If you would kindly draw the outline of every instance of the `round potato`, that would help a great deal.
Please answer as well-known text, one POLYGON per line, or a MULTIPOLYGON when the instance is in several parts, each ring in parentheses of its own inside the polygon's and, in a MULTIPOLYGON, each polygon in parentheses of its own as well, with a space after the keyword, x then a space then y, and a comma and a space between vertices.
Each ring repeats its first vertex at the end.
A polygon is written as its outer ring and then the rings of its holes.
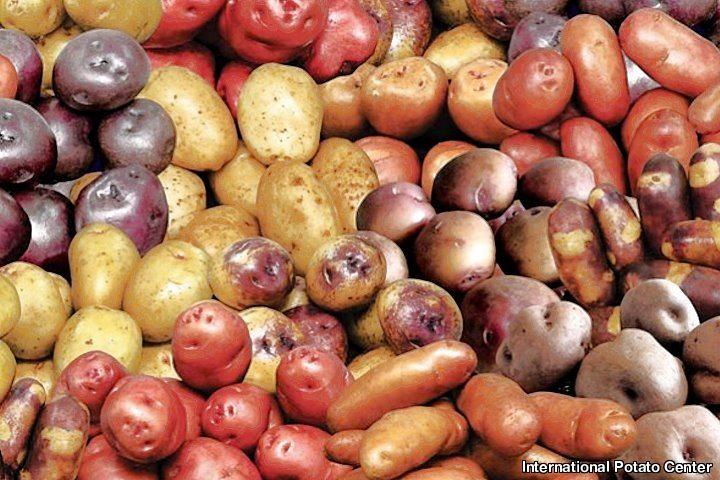
POLYGON ((348 369, 356 380, 377 366, 397 356, 388 345, 381 345, 381 346, 355 357, 348 366, 348 369))
POLYGON ((236 206, 224 205, 205 210, 198 213, 179 232, 178 239, 190 243, 204 251, 209 257, 213 258, 235 242, 249 237, 258 236, 260 232, 257 220, 245 210, 236 206))
POLYGON ((48 273, 57 287, 64 304, 67 317, 69 318, 73 313, 73 308, 71 296, 72 294, 71 287, 68 281, 63 277, 57 274, 48 272, 48 273))
POLYGON ((0 273, 0 305, 2 305, 2 309, 0 309, 0 338, 8 333, 13 329, 20 319, 21 313, 21 306, 19 297, 16 289, 11 281, 0 273))
POLYGON ((218 170, 233 158, 237 150, 238 141, 237 132, 231 113, 222 99, 207 81, 190 70, 181 67, 169 66, 153 70, 148 83, 137 97, 151 99, 161 105, 173 120, 176 130, 176 144, 172 161, 174 165, 195 171, 218 170))
POLYGON ((443 24, 451 27, 461 25, 472 21, 469 11, 467 3, 465 0, 432 0, 430 3, 434 18, 437 18, 443 24))
POLYGON ((142 346, 142 337, 140 328, 130 315, 122 311, 100 306, 93 306, 79 310, 68 321, 62 330, 56 343, 53 358, 55 373, 58 377, 68 364, 78 357, 87 352, 96 350, 109 354, 120 362, 128 371, 133 373, 137 372, 140 362, 142 346))
POLYGON ((141 43, 148 39, 159 25, 162 15, 162 0, 64 0, 65 9, 70 17, 85 30, 103 28, 123 31, 141 43))
POLYGON ((210 173, 209 180, 211 188, 216 200, 223 205, 233 205, 238 206, 257 217, 256 202, 258 185, 266 166, 253 157, 243 142, 240 141, 235 157, 218 171, 210 173))
POLYGON ((320 89, 310 75, 300 68, 272 63, 257 67, 250 75, 243 87, 238 103, 238 126, 247 147, 254 157, 264 164, 269 165, 277 161, 288 160, 309 161, 318 149, 324 109, 320 89))
POLYGON ((14 356, 7 344, 0 340, 0 399, 4 399, 11 387, 16 373, 16 361, 14 356))
POLYGON ((43 66, 42 89, 42 93, 48 96, 53 95, 52 84, 52 74, 56 58, 68 42, 79 35, 84 31, 81 28, 70 21, 66 21, 64 24, 47 35, 42 36, 36 40, 36 45, 41 56, 43 66))
POLYGON ((14 384, 24 378, 31 378, 36 380, 41 383, 45 390, 45 392, 52 392, 55 384, 56 378, 52 358, 35 362, 18 362, 15 373, 14 384))
POLYGON ((190 222, 196 213, 206 209, 207 205, 207 196, 204 182, 198 175, 186 169, 170 164, 158 177, 164 189, 169 209, 168 225, 165 239, 172 239, 177 238, 181 229, 190 222))
POLYGON ((504 61, 506 59, 505 48, 501 43, 487 35, 474 23, 466 23, 446 31, 436 37, 426 50, 423 56, 443 69, 448 78, 452 78, 460 67, 476 59, 495 59, 504 61))
POLYGON ((210 260, 206 253, 189 243, 177 240, 171 240, 151 249, 136 266, 129 278, 123 299, 123 309, 135 319, 142 330, 143 336, 146 341, 158 343, 170 341, 177 316, 184 310, 197 301, 206 300, 213 296, 208 280, 210 260))
POLYGON ((341 223, 330 194, 324 185, 319 181, 310 167, 299 161, 273 163, 264 173, 259 184, 257 202, 264 207, 258 212, 258 219, 263 235, 279 243, 291 253, 298 274, 302 275, 306 272, 310 259, 318 247, 341 232, 341 223))
POLYGON ((379 180, 374 165, 368 156, 360 147, 346 139, 338 138, 331 138, 322 142, 318 151, 312 163, 312 169, 319 180, 328 189, 340 218, 343 233, 351 233, 357 231, 356 219, 359 206, 366 195, 380 186, 379 180))
POLYGON ((130 238, 121 230, 111 225, 97 223, 88 225, 79 231, 71 242, 68 254, 69 256, 72 284, 72 304, 77 309, 95 305, 100 305, 115 309, 120 309, 125 288, 130 274, 140 259, 137 248, 130 238))
POLYGON ((65 304, 55 282, 52 277, 39 267, 23 262, 15 262, 0 268, 0 274, 4 274, 13 284, 16 290, 20 301, 21 311, 20 318, 12 330, 3 338, 18 359, 29 360, 35 360, 43 358, 51 354, 56 339, 67 319, 67 312, 65 304))
POLYGON ((0 3, 0 22, 3 27, 13 29, 19 30, 31 37, 38 37, 49 33, 55 30, 63 21, 65 17, 65 8, 63 4, 63 0, 27 0, 19 2, 16 0, 2 0, 0 3))
POLYGON ((138 374, 152 376, 160 378, 168 378, 181 379, 174 367, 173 363, 172 348, 171 343, 167 343, 156 345, 147 345, 142 348, 140 363, 138 369, 138 374))

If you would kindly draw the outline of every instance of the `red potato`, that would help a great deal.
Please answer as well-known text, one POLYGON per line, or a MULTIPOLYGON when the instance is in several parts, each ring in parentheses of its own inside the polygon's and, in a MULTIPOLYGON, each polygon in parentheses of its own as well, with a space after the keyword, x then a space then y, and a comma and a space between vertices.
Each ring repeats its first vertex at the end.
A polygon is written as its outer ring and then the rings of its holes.
POLYGON ((222 69, 217 82, 216 90, 228 107, 233 117, 237 119, 237 114, 238 100, 244 84, 254 67, 246 62, 236 60, 227 63, 222 69))
POLYGON ((159 480, 157 465, 138 465, 122 457, 112 448, 102 434, 93 438, 88 444, 82 457, 78 473, 77 480, 159 480))
POLYGON ((439 171, 448 163, 455 158, 475 148, 472 144, 462 141, 445 141, 437 144, 430 149, 424 158, 422 163, 421 184, 423 190, 429 199, 431 198, 433 182, 439 171))
POLYGON ((694 99, 689 108, 688 113, 688 119, 695 129, 700 134, 712 134, 720 131, 720 107, 717 106, 720 104, 720 83, 716 83, 710 87, 694 99))
POLYGON ((203 433, 207 436, 249 453, 253 451, 263 433, 270 428, 282 424, 282 417, 278 406, 273 396, 261 388, 249 384, 241 383, 224 387, 213 393, 208 399, 204 406, 201 419, 203 433))
POLYGON ((490 446, 499 453, 510 456, 519 455, 530 449, 536 443, 541 431, 541 419, 539 410, 518 384, 502 375, 487 373, 475 376, 466 384, 457 400, 458 409, 466 416, 474 432, 490 446))
POLYGON ((619 30, 619 40, 625 54, 665 88, 693 97, 698 96, 720 80, 720 52, 714 44, 659 9, 643 8, 632 13, 623 22, 619 30))
POLYGON ((510 127, 520 130, 530 130, 538 128, 550 122, 561 114, 572 97, 574 77, 572 67, 566 58, 554 50, 546 48, 539 48, 526 51, 511 64, 496 85, 493 100, 493 108, 499 120, 510 127))
POLYGON ((644 94, 634 103, 622 125, 621 132, 622 142, 626 149, 629 149, 636 132, 638 128, 647 117, 653 113, 663 109, 669 109, 675 111, 684 117, 688 117, 688 111, 690 103, 688 99, 681 94, 661 88, 650 91, 644 94))
POLYGON ((518 170, 518 175, 522 176, 533 166, 537 163, 549 157, 556 157, 561 155, 560 147, 557 142, 547 137, 529 132, 519 132, 503 140, 498 149, 513 159, 518 170))
POLYGON ((308 345, 325 352, 335 354, 341 361, 346 362, 348 355, 348 341, 344 326, 340 322, 337 318, 329 313, 322 310, 311 304, 307 304, 297 306, 283 312, 303 333, 308 345))
POLYGON ((359 139, 355 142, 369 157, 375 167, 381 185, 397 182, 419 183, 421 174, 420 160, 416 152, 406 143, 390 137, 380 136, 370 136, 359 139))
POLYGON ((184 409, 186 416, 186 431, 185 440, 188 441, 199 437, 201 433, 201 417, 205 404, 205 400, 202 396, 185 385, 180 381, 170 378, 161 379, 171 388, 178 397, 184 409))
POLYGON ((125 377, 118 382, 108 396, 101 411, 101 423, 102 431, 109 443, 125 458, 138 463, 149 464, 168 457, 180 447, 185 439, 186 431, 186 416, 184 408, 174 390, 161 380, 153 377, 139 375, 125 377))
POLYGON ((252 354, 252 347, 248 328, 239 313, 216 301, 211 300, 197 303, 180 314, 176 323, 172 340, 174 366, 183 381, 192 387, 204 390, 211 390, 240 381, 248 370, 252 354))
POLYGON ((625 163, 622 152, 608 130, 595 120, 585 117, 578 117, 562 123, 560 130, 562 155, 566 157, 581 161, 590 167, 593 171, 596 184, 609 183, 615 186, 624 196, 628 192, 625 170, 625 163))
POLYGON ((207 438, 199 438, 186 443, 169 459, 162 465, 162 480, 189 480, 222 478, 224 480, 262 480, 258 470, 249 458, 240 450, 223 444, 215 440, 207 438))
POLYGON ((264 433, 259 442, 255 455, 255 462, 264 480, 282 480, 290 478, 297 480, 334 480, 342 476, 342 474, 350 471, 352 467, 335 463, 327 459, 324 453, 324 445, 330 435, 322 430, 306 425, 282 425, 271 429, 264 433))
POLYGON ((428 463, 428 467, 458 470, 471 474, 475 480, 481 480, 486 478, 485 472, 483 470, 475 461, 463 456, 450 456, 436 459, 428 463))
POLYGON ((327 411, 330 405, 348 385, 353 382, 353 377, 340 359, 335 354, 323 352, 311 347, 303 346, 295 349, 283 355, 277 370, 277 395, 280 406, 287 417, 296 422, 321 427, 325 427, 327 416, 327 411))
POLYGON ((18 87, 18 74, 13 64, 7 57, 0 55, 0 98, 9 98, 14 99, 16 95, 18 87))
POLYGON ((153 69, 169 66, 177 66, 186 68, 202 77, 211 85, 215 86, 215 59, 212 51, 203 45, 196 42, 190 42, 173 48, 155 49, 145 49, 153 69))
POLYGON ((563 157, 549 157, 539 162, 532 167, 519 179, 518 186, 519 195, 525 206, 553 206, 566 198, 575 198, 586 201, 596 184, 595 176, 591 168, 581 161, 563 157))
POLYGON ((14 471, 18 470, 26 458, 28 446, 35 422, 46 400, 46 392, 39 382, 30 378, 24 378, 14 384, 0 406, 0 426, 4 433, 0 434, 0 464, 4 463, 10 469, 14 471))
POLYGON ((583 115, 583 112, 578 107, 572 99, 567 105, 560 115, 555 118, 549 123, 541 127, 537 132, 551 139, 560 142, 560 127, 563 122, 583 115))
POLYGON ((163 12, 158 27, 144 43, 144 47, 157 48, 165 48, 178 46, 192 39, 207 22, 211 21, 224 5, 225 0, 162 0, 162 8, 163 12))
POLYGON ((701 138, 700 144, 702 145, 708 143, 720 143, 720 132, 716 132, 711 134, 702 135, 701 138))
POLYGON ((365 430, 346 430, 337 433, 328 438, 325 444, 325 451, 327 456, 335 462, 356 467, 360 465, 360 447, 365 430))
POLYGON ((468 471, 454 468, 442 467, 433 467, 411 472, 400 478, 403 480, 484 480, 487 478, 484 473, 479 475, 468 471))
POLYGON ((695 217, 708 220, 720 220, 720 145, 716 143, 706 143, 699 148, 691 158, 688 173, 692 210, 695 217))
POLYGON ((560 46, 562 53, 572 65, 575 79, 578 99, 581 105, 588 115, 603 124, 612 126, 620 122, 626 115, 630 106, 630 94, 628 86, 626 68, 618 39, 611 25, 598 16, 581 14, 569 20, 561 32, 560 46))

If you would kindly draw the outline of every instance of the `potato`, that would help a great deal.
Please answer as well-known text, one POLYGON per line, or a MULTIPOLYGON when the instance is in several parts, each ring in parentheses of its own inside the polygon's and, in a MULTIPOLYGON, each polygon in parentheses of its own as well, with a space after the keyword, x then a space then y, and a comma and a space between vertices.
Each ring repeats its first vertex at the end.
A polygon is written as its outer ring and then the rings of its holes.
POLYGON ((240 207, 227 205, 215 207, 197 213, 179 232, 178 239, 190 243, 204 251, 209 257, 213 258, 234 242, 250 237, 258 236, 260 232, 257 220, 250 214, 240 207))
POLYGON ((42 94, 49 96, 53 94, 52 85, 52 74, 55 61, 60 52, 68 42, 83 32, 81 28, 70 21, 66 21, 64 24, 50 33, 42 36, 35 41, 43 63, 42 94))
POLYGON ((251 73, 243 87, 238 103, 238 125, 244 141, 252 155, 264 164, 269 165, 277 161, 288 160, 309 161, 318 149, 324 108, 319 88, 312 78, 301 68, 272 63, 260 66, 251 73))
POLYGON ((582 162, 573 159, 562 157, 550 157, 540 161, 526 171, 519 180, 518 187, 520 197, 526 206, 553 206, 565 198, 572 197, 586 202, 596 183, 592 169, 582 162))
POLYGON ((392 30, 392 37, 389 48, 383 60, 384 63, 390 62, 409 57, 422 55, 426 48, 432 35, 432 14, 427 1, 415 2, 408 2, 400 0, 384 0, 390 15, 392 30))
POLYGON ((284 300, 282 305, 278 309, 279 311, 284 312, 293 309, 297 307, 310 305, 310 301, 306 289, 306 283, 304 278, 299 276, 295 276, 294 281, 293 288, 284 300))
POLYGON ((0 437, 0 456, 6 465, 16 471, 23 463, 26 457, 29 443, 35 422, 49 394, 44 389, 40 383, 32 379, 25 379, 14 385, 0 405, 0 424, 4 433, 0 437))
POLYGON ((68 281, 63 277, 55 273, 48 272, 48 273, 57 287, 64 304, 67 318, 69 318, 73 312, 73 308, 71 296, 71 287, 68 281))
POLYGON ((716 347, 720 334, 720 318, 716 317, 705 322, 696 328, 687 336, 683 346, 683 360, 689 371, 689 377, 694 395, 702 402, 715 405, 720 404, 720 357, 716 347))
POLYGON ((355 379, 358 379, 374 368, 397 356, 388 345, 383 345, 355 357, 347 367, 355 379))
POLYGON ((42 384, 46 392, 52 392, 55 385, 56 379, 54 368, 54 364, 52 358, 34 362, 18 362, 13 383, 13 384, 24 378, 31 378, 36 380, 42 384))
POLYGON ((31 37, 38 37, 54 31, 63 21, 65 17, 65 8, 63 4, 63 0, 48 0, 32 1, 2 0, 0 3, 0 22, 3 27, 13 29, 19 30, 31 37))
POLYGON ((102 172, 90 172, 82 176, 75 181, 70 191, 70 199, 73 204, 77 204, 78 199, 83 189, 91 183, 96 179, 101 176, 102 172))
POLYGON ((15 262, 0 268, 0 274, 4 274, 13 284, 16 289, 20 302, 21 310, 20 319, 12 330, 3 338, 18 359, 29 360, 36 360, 48 356, 51 352, 56 339, 67 319, 67 311, 62 297, 52 277, 39 267, 23 262, 15 262))
POLYGON ((142 348, 140 363, 138 369, 138 374, 152 376, 160 378, 173 378, 181 380, 173 365, 172 347, 169 343, 154 345, 147 345, 142 348))
POLYGON ((204 182, 197 174, 185 169, 174 165, 170 165, 157 176, 163 187, 168 204, 169 212, 168 225, 165 238, 170 239, 177 238, 180 230, 190 222, 196 213, 206 209, 207 205, 207 196, 204 182))
POLYGON ((64 4, 68 14, 76 23, 86 30, 101 28, 111 29, 123 31, 141 43, 148 39, 159 25, 162 15, 162 5, 161 0, 64 0, 64 4))
POLYGON ((379 180, 374 165, 368 156, 360 147, 346 139, 338 138, 331 138, 322 142, 311 166, 317 178, 328 189, 339 216, 343 232, 350 233, 357 231, 356 219, 359 206, 365 196, 380 186, 379 180))
POLYGON ((6 343, 0 340, 0 399, 4 398, 10 389, 16 373, 16 361, 12 352, 6 343))
POLYGON ((227 106, 219 95, 202 77, 182 67, 170 66, 153 70, 148 83, 137 97, 151 99, 161 105, 171 117, 176 128, 176 143, 172 163, 177 166, 195 171, 218 170, 233 158, 237 150, 238 137, 232 116, 227 106))
POLYGON ((211 172, 209 176, 209 182, 216 200, 221 204, 238 206, 257 217, 256 201, 258 184, 266 167, 253 156, 241 140, 234 158, 219 170, 215 172, 211 172))
POLYGON ((0 338, 5 335, 13 329, 20 319, 21 315, 21 306, 19 297, 16 289, 12 282, 5 276, 0 274, 0 305, 2 305, 0 312, 0 338))
POLYGON ((264 207, 258 212, 258 218, 263 235, 279 243, 291 253, 298 274, 303 276, 306 271, 312 255, 318 247, 341 232, 341 222, 331 196, 326 188, 317 178, 311 168, 299 161, 277 163, 271 165, 262 176, 258 189, 257 202, 264 207))
POLYGON ((209 299, 213 296, 208 280, 210 259, 202 250, 188 243, 172 239, 150 250, 142 260, 137 264, 130 277, 123 298, 123 309, 131 315, 142 329, 144 339, 151 342, 164 342, 170 340, 177 316, 185 309, 197 301, 209 299))
POLYGON ((504 61, 506 57, 505 48, 501 43, 487 35, 474 23, 466 23, 450 30, 443 32, 434 39, 423 55, 424 57, 442 68, 448 78, 452 78, 460 67, 476 59, 495 59, 504 61))
MULTIPOLYGON (((369 127, 361 108, 361 89, 363 81, 377 68, 369 63, 360 65, 352 74, 338 77, 319 85, 324 105, 324 111, 321 134, 325 137, 337 136, 345 138, 356 138, 362 135, 369 127)), ((379 4, 384 5, 384 0, 374 0, 379 4)))
POLYGON ((115 309, 120 309, 124 290, 131 272, 140 260, 140 256, 135 245, 125 233, 113 225, 96 223, 86 226, 77 233, 70 244, 69 255, 72 284, 72 302, 75 309, 96 305, 100 305, 115 309))
POLYGON ((438 19, 442 24, 452 27, 465 24, 472 21, 467 4, 464 0, 431 0, 430 4, 434 17, 438 19))
POLYGON ((142 346, 142 337, 140 328, 129 314, 102 306, 90 306, 82 309, 75 313, 68 321, 58 337, 53 356, 55 373, 58 377, 68 364, 84 353, 95 350, 104 352, 114 357, 130 372, 137 372, 140 362, 142 346))

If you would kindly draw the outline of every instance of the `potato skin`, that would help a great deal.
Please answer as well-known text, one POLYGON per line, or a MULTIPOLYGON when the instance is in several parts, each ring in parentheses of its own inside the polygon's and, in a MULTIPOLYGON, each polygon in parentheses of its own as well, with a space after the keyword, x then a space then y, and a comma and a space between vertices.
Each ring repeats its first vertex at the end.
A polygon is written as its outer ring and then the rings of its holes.
POLYGON ((334 434, 325 442, 325 452, 328 457, 335 462, 356 467, 360 467, 360 447, 365 430, 345 430, 334 434))
POLYGON ((134 243, 123 231, 112 225, 95 223, 86 226, 77 233, 71 242, 68 252, 72 285, 72 299, 73 307, 78 310, 88 306, 99 305, 118 310, 122 304, 123 294, 130 275, 135 266, 140 260, 140 256, 134 243))
POLYGON ((167 480, 181 480, 193 478, 210 478, 220 472, 224 472, 228 475, 226 480, 261 480, 260 475, 253 463, 244 453, 237 449, 208 438, 199 438, 185 443, 176 454, 162 465, 162 479, 167 480))
POLYGON ((720 146, 716 143, 706 143, 695 152, 690 160, 688 172, 692 210, 696 218, 708 220, 720 220, 720 146))
POLYGON ((527 170, 518 183, 518 191, 524 205, 531 206, 554 206, 565 198, 571 197, 586 201, 596 183, 592 169, 584 163, 573 159, 562 157, 549 157, 537 163, 527 170))
POLYGON ((95 480, 99 478, 111 478, 115 480, 158 480, 157 465, 138 465, 120 456, 109 444, 103 434, 93 438, 88 444, 82 457, 78 473, 77 480, 95 480))
POLYGON ((517 168, 519 177, 523 175, 535 164, 547 158, 560 156, 561 152, 559 144, 551 138, 529 132, 519 132, 504 139, 500 145, 499 149, 514 160, 517 168))
POLYGON ((551 207, 535 207, 528 210, 523 210, 510 217, 497 231, 495 237, 498 253, 499 262, 503 264, 503 269, 548 284, 555 283, 560 280, 550 246, 547 221, 551 207))
POLYGON ((34 362, 18 362, 15 371, 15 377, 12 384, 14 384, 20 381, 24 378, 29 378, 34 379, 41 383, 46 393, 53 391, 56 379, 53 362, 51 358, 45 360, 34 362))
POLYGON ((25 460, 28 446, 35 422, 46 400, 47 395, 43 387, 37 380, 26 378, 15 383, 9 393, 0 405, 0 426, 4 433, 0 439, 0 455, 5 465, 14 471, 18 470, 25 460))
POLYGON ((474 145, 467 142, 450 140, 438 143, 430 149, 424 158, 422 164, 421 181, 420 183, 428 199, 431 198, 433 184, 438 172, 448 163, 456 157, 474 149, 474 145))
POLYGON ((180 376, 175 369, 173 361, 172 348, 170 343, 163 343, 165 344, 149 345, 143 346, 140 363, 137 373, 143 375, 169 379, 170 378, 180 380, 180 376))
POLYGON ((31 480, 70 480, 76 477, 82 455, 88 438, 89 420, 89 414, 87 408, 79 401, 68 395, 63 395, 53 399, 45 405, 37 421, 26 464, 20 473, 20 478, 31 480))
POLYGON ((53 94, 52 85, 52 74, 55 61, 60 52, 69 41, 84 32, 81 28, 69 20, 59 27, 50 33, 42 36, 35 40, 36 45, 40 54, 43 63, 42 86, 41 93, 48 96, 53 94))
POLYGON ((133 0, 121 2, 112 2, 108 3, 100 0, 92 0, 88 2, 84 0, 63 0, 68 14, 74 22, 86 30, 102 28, 120 30, 131 36, 140 43, 148 39, 159 25, 162 15, 162 5, 161 0, 133 0))
MULTIPOLYGON (((351 75, 340 76, 319 85, 324 107, 323 119, 321 132, 323 137, 340 137, 352 139, 359 137, 368 129, 368 124, 361 107, 361 92, 362 84, 365 80, 376 68, 370 62, 360 65, 351 75)), ((383 0, 378 0, 378 4, 384 4, 383 0)))
POLYGON ((563 200, 554 207, 548 218, 548 229, 551 247, 557 265, 560 278, 577 301, 586 308, 611 305, 615 297, 615 276, 607 261, 603 247, 599 229, 590 209, 586 204, 575 199, 570 198, 563 200))
POLYGON ((235 205, 255 216, 257 215, 256 200, 258 184, 266 167, 253 156, 241 140, 234 158, 218 170, 209 174, 209 180, 215 199, 222 205, 235 205))
POLYGON ((0 22, 4 27, 19 30, 31 37, 36 37, 48 34, 56 29, 63 21, 65 17, 65 8, 62 0, 44 0, 39 2, 25 2, 21 5, 17 3, 8 1, 0 2, 0 22))
MULTIPOLYGON (((468 22, 445 31, 436 37, 424 52, 423 56, 443 69, 448 78, 452 78, 461 67, 477 59, 495 59, 504 61, 506 57, 505 49, 501 43, 485 34, 478 26, 470 21, 468 16, 468 22)), ((433 6, 443 2, 435 0, 433 6)))
POLYGON ((636 132, 641 123, 651 114, 662 109, 670 109, 687 117, 690 102, 686 97, 678 93, 662 88, 658 88, 647 92, 638 98, 631 108, 622 124, 621 133, 622 142, 626 149, 629 149, 636 132))
POLYGON ((386 63, 409 57, 422 55, 426 48, 432 35, 432 13, 427 1, 421 1, 408 3, 400 0, 385 0, 389 14, 392 27, 392 38, 387 51, 382 61, 386 63))
POLYGON ((381 186, 396 182, 405 182, 417 184, 421 177, 421 163, 418 155, 412 147, 403 141, 388 136, 372 135, 355 140, 355 144, 361 148, 372 161, 379 179, 381 186))
POLYGON ((4 305, 0 314, 0 337, 2 337, 13 329, 21 317, 21 306, 19 297, 16 289, 12 282, 4 275, 0 273, 0 304, 4 305))
POLYGON ((207 207, 207 194, 204 182, 198 175, 186 169, 174 165, 170 165, 157 176, 163 187, 168 205, 168 225, 165 238, 170 239, 177 238, 180 230, 192 220, 193 216, 207 207))
POLYGON ((363 376, 376 367, 397 356, 389 346, 385 345, 382 345, 357 356, 349 363, 348 368, 355 379, 357 379, 363 376))
POLYGON ((684 221, 670 225, 663 236, 662 252, 665 257, 670 260, 695 264, 716 268, 720 267, 720 249, 717 243, 720 239, 720 222, 714 221, 697 219, 684 221))
POLYGON ((664 87, 691 97, 696 97, 720 80, 720 52, 713 44, 659 9, 643 8, 632 13, 622 23, 619 30, 619 40, 624 52, 647 73, 664 87))
POLYGON ((705 322, 694 329, 685 339, 683 351, 683 361, 688 370, 689 378, 693 393, 701 402, 709 404, 720 404, 720 376, 717 372, 717 368, 720 363, 717 352, 714 346, 718 340, 720 331, 720 318, 716 317, 705 322))
POLYGON ((402 477, 402 480, 482 480, 486 479, 485 475, 478 475, 466 470, 449 467, 432 467, 414 471, 407 474, 402 477))
POLYGON ((258 223, 254 216, 241 207, 229 205, 221 205, 196 213, 188 224, 180 230, 178 239, 193 245, 206 253, 211 259, 222 253, 226 248, 236 242, 249 237, 259 236, 260 230, 258 223))

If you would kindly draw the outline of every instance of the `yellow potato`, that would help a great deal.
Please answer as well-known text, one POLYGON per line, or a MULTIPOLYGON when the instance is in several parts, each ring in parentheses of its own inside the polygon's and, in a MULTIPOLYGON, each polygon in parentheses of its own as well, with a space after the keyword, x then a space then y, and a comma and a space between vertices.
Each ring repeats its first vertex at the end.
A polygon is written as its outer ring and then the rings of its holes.
POLYGON ((71 296, 72 294, 70 285, 66 279, 61 276, 54 273, 48 273, 57 287, 64 304, 67 318, 69 318, 73 313, 73 308, 71 296))
POLYGON ((70 192, 70 199, 74 205, 76 203, 80 194, 85 187, 91 183, 102 174, 99 172, 92 172, 85 174, 76 180, 73 185, 70 192))
POLYGON ((16 361, 12 352, 6 343, 0 340, 0 402, 6 396, 12 385, 16 370, 16 361))
POLYGON ((16 289, 12 282, 4 275, 0 274, 0 337, 2 337, 12 330, 20 319, 21 311, 20 299, 16 289))
POLYGON ((132 271, 125 290, 123 300, 123 309, 132 316, 141 328, 145 340, 154 343, 166 342, 171 339, 176 319, 179 314, 195 302, 212 298, 212 291, 208 282, 210 260, 206 253, 189 243, 177 240, 169 240, 151 249, 132 271))
POLYGON ((142 335, 139 327, 132 317, 123 311, 112 309, 102 306, 94 306, 81 309, 70 318, 60 334, 56 343, 53 357, 55 373, 57 377, 70 362, 85 353, 96 350, 104 352, 114 357, 131 373, 137 372, 140 362, 142 346, 142 335))
POLYGON ((433 17, 438 20, 443 24, 452 27, 473 21, 471 16, 469 10, 466 0, 431 0, 430 5, 433 12, 433 17))
POLYGON ((171 164, 157 176, 164 189, 169 210, 169 220, 165 239, 176 239, 180 230, 191 221, 195 214, 206 209, 207 203, 206 189, 203 180, 196 174, 186 169, 171 164))
POLYGON ((330 193, 341 221, 343 233, 357 232, 356 219, 357 210, 365 196, 380 186, 379 180, 374 165, 365 152, 351 141, 340 138, 330 138, 321 143, 319 150, 312 163, 312 168, 319 180, 323 183, 330 193))
POLYGON ((346 323, 346 327, 349 339, 354 344, 364 350, 370 350, 375 349, 385 344, 385 336, 380 321, 377 310, 377 302, 375 302, 367 311, 358 318, 352 319, 346 323))
POLYGON ((198 213, 192 219, 179 233, 178 238, 203 250, 212 259, 230 245, 242 239, 259 235, 259 229, 256 219, 240 207, 226 205, 211 208, 198 213))
POLYGON ((356 380, 377 366, 395 357, 396 355, 389 346, 383 345, 374 349, 355 357, 348 366, 348 369, 356 380))
POLYGON ((295 276, 294 283, 294 287, 284 300, 282 305, 277 309, 282 312, 285 312, 299 306, 308 305, 311 303, 307 294, 307 288, 305 279, 299 276, 295 276))
POLYGON ((70 265, 72 285, 72 299, 74 307, 78 309, 95 305, 100 305, 115 309, 121 309, 123 294, 131 272, 140 260, 140 256, 134 243, 123 231, 109 224, 95 223, 86 226, 76 234, 72 241, 68 252, 70 265))
POLYGON ((21 308, 20 318, 16 325, 3 339, 18 359, 29 360, 38 360, 51 354, 56 340, 67 319, 67 313, 66 306, 53 278, 40 267, 22 262, 15 262, 0 268, 0 274, 4 274, 13 284, 19 296, 21 308))
POLYGON ((279 243, 291 253, 298 274, 303 276, 315 249, 325 242, 341 233, 341 222, 328 190, 316 177, 310 167, 299 161, 274 163, 266 171, 261 179, 258 190, 258 205, 263 205, 257 215, 263 235, 279 243))
POLYGON ((63 21, 65 17, 65 9, 62 0, 0 0, 0 23, 6 28, 19 30, 31 37, 36 37, 50 33, 58 27, 63 21))
POLYGON ((47 96, 53 95, 52 82, 52 74, 56 58, 68 42, 83 32, 81 28, 70 21, 67 21, 61 26, 50 33, 35 40, 36 45, 41 56, 43 64, 42 93, 47 96))
POLYGON ((218 171, 210 173, 209 180, 213 193, 218 203, 225 205, 232 205, 239 206, 253 215, 257 216, 256 204, 257 190, 260 179, 266 167, 251 155, 244 143, 240 142, 235 157, 218 171))
POLYGON ((54 370, 54 364, 51 358, 34 362, 18 362, 15 373, 15 377, 13 384, 24 378, 31 378, 36 380, 42 384, 46 392, 51 393, 55 385, 56 378, 54 370))
POLYGON ((64 0, 65 7, 69 16, 85 30, 104 28, 123 31, 141 43, 148 39, 159 25, 162 14, 162 5, 161 0, 64 0))
POLYGON ((180 377, 175 370, 173 365, 172 348, 170 343, 155 345, 147 345, 142 348, 142 352, 138 374, 147 375, 162 378, 174 378, 180 380, 180 377))
POLYGON ((437 36, 424 53, 424 57, 442 68, 445 72, 448 78, 452 78, 459 68, 472 61, 480 58, 506 60, 506 52, 503 44, 485 34, 475 23, 467 23, 444 32, 437 36))
POLYGON ((153 100, 162 106, 171 117, 176 128, 176 144, 172 161, 174 165, 195 171, 218 170, 233 158, 237 150, 238 140, 237 131, 231 114, 223 100, 206 80, 189 70, 181 67, 169 66, 153 70, 147 84, 137 97, 153 100))
POLYGON ((243 87, 238 102, 238 124, 245 144, 254 157, 266 165, 279 161, 297 160, 303 162, 309 161, 314 155, 318 148, 324 108, 319 87, 309 75, 300 68, 272 63, 268 63, 257 68, 251 73, 243 87))

